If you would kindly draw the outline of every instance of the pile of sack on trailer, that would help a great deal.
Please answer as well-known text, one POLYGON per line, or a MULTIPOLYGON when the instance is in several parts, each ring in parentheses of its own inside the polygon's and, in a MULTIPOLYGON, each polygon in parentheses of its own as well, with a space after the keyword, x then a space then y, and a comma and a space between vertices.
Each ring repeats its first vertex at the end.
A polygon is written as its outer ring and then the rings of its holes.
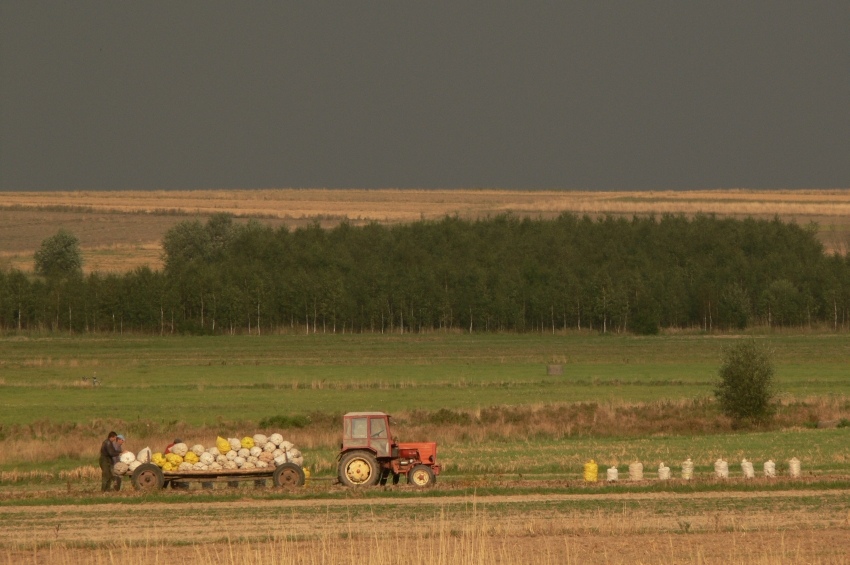
POLYGON ((169 453, 152 453, 148 447, 135 454, 129 451, 122 454, 119 462, 115 463, 112 471, 117 475, 124 475, 132 472, 143 463, 154 463, 165 472, 205 472, 242 469, 243 470, 273 468, 286 463, 293 463, 303 467, 303 455, 291 442, 284 440, 282 434, 274 433, 269 436, 257 434, 239 439, 217 437, 215 446, 207 448, 200 444, 190 446, 186 443, 176 443, 170 447, 169 453))

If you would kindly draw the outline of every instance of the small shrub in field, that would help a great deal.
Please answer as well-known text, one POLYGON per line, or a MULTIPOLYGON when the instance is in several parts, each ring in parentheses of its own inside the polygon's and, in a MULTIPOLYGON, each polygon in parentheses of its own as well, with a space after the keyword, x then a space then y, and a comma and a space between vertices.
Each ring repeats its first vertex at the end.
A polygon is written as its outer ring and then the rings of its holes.
POLYGON ((746 421, 762 422, 768 419, 773 413, 772 401, 775 395, 774 382, 774 369, 770 353, 765 347, 758 344, 753 340, 748 340, 724 350, 722 362, 719 372, 719 380, 716 385, 714 393, 719 402, 721 411, 737 425, 746 421))
POLYGON ((467 425, 472 423, 472 418, 470 414, 463 412, 442 408, 430 415, 429 422, 436 424, 450 424, 467 425))
POLYGON ((259 425, 261 428, 268 429, 275 428, 286 429, 295 428, 299 429, 304 428, 310 424, 310 420, 307 416, 301 415, 288 416, 284 415, 278 415, 269 417, 260 420, 259 425))

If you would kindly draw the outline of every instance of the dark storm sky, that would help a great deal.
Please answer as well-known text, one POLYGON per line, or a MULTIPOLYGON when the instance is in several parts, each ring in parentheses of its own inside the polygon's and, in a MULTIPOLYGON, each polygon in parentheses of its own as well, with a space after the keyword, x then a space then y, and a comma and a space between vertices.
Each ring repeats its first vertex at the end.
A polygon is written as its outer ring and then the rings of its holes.
POLYGON ((4 1, 0 5, 0 190, 245 188, 264 187, 470 187, 603 189, 784 188, 850 188, 850 2, 677 1, 565 2, 166 2, 4 1))

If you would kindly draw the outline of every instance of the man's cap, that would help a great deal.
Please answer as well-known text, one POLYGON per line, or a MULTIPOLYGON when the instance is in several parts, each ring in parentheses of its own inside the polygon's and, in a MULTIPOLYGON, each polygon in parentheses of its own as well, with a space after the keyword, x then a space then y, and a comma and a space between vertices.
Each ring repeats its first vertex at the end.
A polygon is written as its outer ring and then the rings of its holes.
POLYGON ((174 442, 175 444, 180 443, 182 443, 182 439, 176 438, 175 437, 174 442))
POLYGON ((125 439, 124 435, 120 434, 118 434, 117 437, 117 439, 125 440, 125 439))

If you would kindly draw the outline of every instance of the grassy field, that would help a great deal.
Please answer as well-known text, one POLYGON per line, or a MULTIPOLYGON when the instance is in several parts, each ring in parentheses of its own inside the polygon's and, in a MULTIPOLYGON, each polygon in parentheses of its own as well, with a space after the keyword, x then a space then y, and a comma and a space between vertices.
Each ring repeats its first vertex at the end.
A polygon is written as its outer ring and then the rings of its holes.
POLYGON ((405 440, 438 439, 445 464, 455 473, 548 473, 568 467, 575 474, 590 457, 606 465, 626 465, 635 458, 646 461, 648 474, 662 461, 677 463, 688 457, 707 470, 717 457, 726 457, 733 465, 742 458, 783 461, 797 455, 809 470, 826 473, 847 471, 850 465, 846 428, 819 430, 804 429, 823 420, 839 421, 850 417, 850 382, 846 377, 850 343, 844 335, 755 335, 774 348, 781 407, 779 425, 756 433, 732 433, 710 399, 722 348, 736 337, 673 335, 652 338, 590 335, 473 335, 435 334, 426 336, 314 335, 187 337, 7 337, 0 339, 0 420, 7 448, 0 452, 0 471, 24 470, 22 466, 69 469, 93 454, 105 427, 120 427, 132 436, 134 447, 165 445, 175 433, 206 445, 219 436, 254 434, 262 420, 278 418, 291 440, 309 452, 315 473, 331 474, 339 436, 339 416, 347 411, 382 410, 396 415, 397 431, 405 440), (561 364, 563 375, 547 375, 547 364, 561 364))
MULTIPOLYGON (((0 424, 25 424, 46 418, 56 422, 82 422, 93 417, 163 421, 179 420, 198 427, 222 420, 259 420, 280 414, 339 413, 356 410, 477 409, 500 405, 531 405, 555 402, 646 402, 710 397, 722 348, 735 338, 687 335, 653 338, 587 335, 458 335, 396 336, 316 335, 185 337, 7 337, 0 339, 0 388, 4 393, 0 424), (562 364, 563 375, 547 376, 548 363, 562 364), (93 376, 101 383, 96 389, 90 385, 93 376)), ((784 399, 801 399, 810 396, 850 396, 850 381, 847 376, 850 342, 845 335, 774 335, 757 336, 776 350, 777 378, 784 399)))
POLYGON ((732 336, 684 334, 643 337, 573 333, 566 335, 432 335, 112 336, 7 335, 0 337, 0 563, 72 565, 121 562, 127 565, 188 559, 201 564, 400 563, 576 563, 590 559, 610 563, 848 563, 844 548, 850 539, 850 427, 817 428, 818 422, 850 419, 849 341, 846 335, 773 333, 732 336), (127 432, 129 448, 161 450, 176 434, 190 443, 211 444, 217 435, 241 437, 259 431, 260 420, 278 418, 265 432, 279 431, 302 450, 313 477, 307 488, 289 492, 245 487, 139 493, 126 486, 121 493, 100 494, 96 451, 107 428, 127 432), (434 489, 419 491, 404 485, 355 492, 333 484, 342 412, 375 409, 395 414, 395 433, 403 440, 437 440, 444 471, 434 489), (732 431, 710 399, 722 348, 737 339, 759 339, 774 348, 781 404, 775 425, 732 431), (617 466, 622 480, 618 484, 582 483, 583 464, 593 458, 603 479, 608 466, 617 466), (743 480, 739 461, 752 460, 758 477, 765 459, 776 461, 778 478, 743 480), (656 468, 663 461, 677 478, 686 457, 695 463, 695 480, 658 481, 656 468), (627 466, 636 459, 644 463, 644 481, 629 482, 627 466), (730 479, 713 478, 713 462, 720 457, 729 462, 730 479), (794 456, 802 462, 803 477, 789 479, 787 462, 794 456), (562 366, 562 375, 547 374, 550 363, 562 366))
POLYGON ((62 227, 79 237, 87 271, 122 272, 144 264, 158 269, 161 265, 159 244, 164 233, 176 223, 193 218, 203 219, 216 212, 232 213, 243 221, 253 218, 276 227, 284 224, 292 228, 315 222, 331 227, 344 219, 356 225, 372 221, 383 223, 411 222, 421 219, 438 219, 451 214, 470 219, 509 212, 521 216, 552 217, 564 212, 597 216, 608 214, 626 216, 670 213, 692 215, 699 213, 730 217, 775 218, 806 224, 816 222, 827 252, 846 253, 850 248, 850 190, 798 191, 763 191, 731 190, 674 192, 668 191, 627 192, 456 190, 312 190, 279 189, 273 190, 217 191, 5 192, 0 203, 0 267, 14 267, 27 271, 32 270, 32 256, 41 241, 62 227))

